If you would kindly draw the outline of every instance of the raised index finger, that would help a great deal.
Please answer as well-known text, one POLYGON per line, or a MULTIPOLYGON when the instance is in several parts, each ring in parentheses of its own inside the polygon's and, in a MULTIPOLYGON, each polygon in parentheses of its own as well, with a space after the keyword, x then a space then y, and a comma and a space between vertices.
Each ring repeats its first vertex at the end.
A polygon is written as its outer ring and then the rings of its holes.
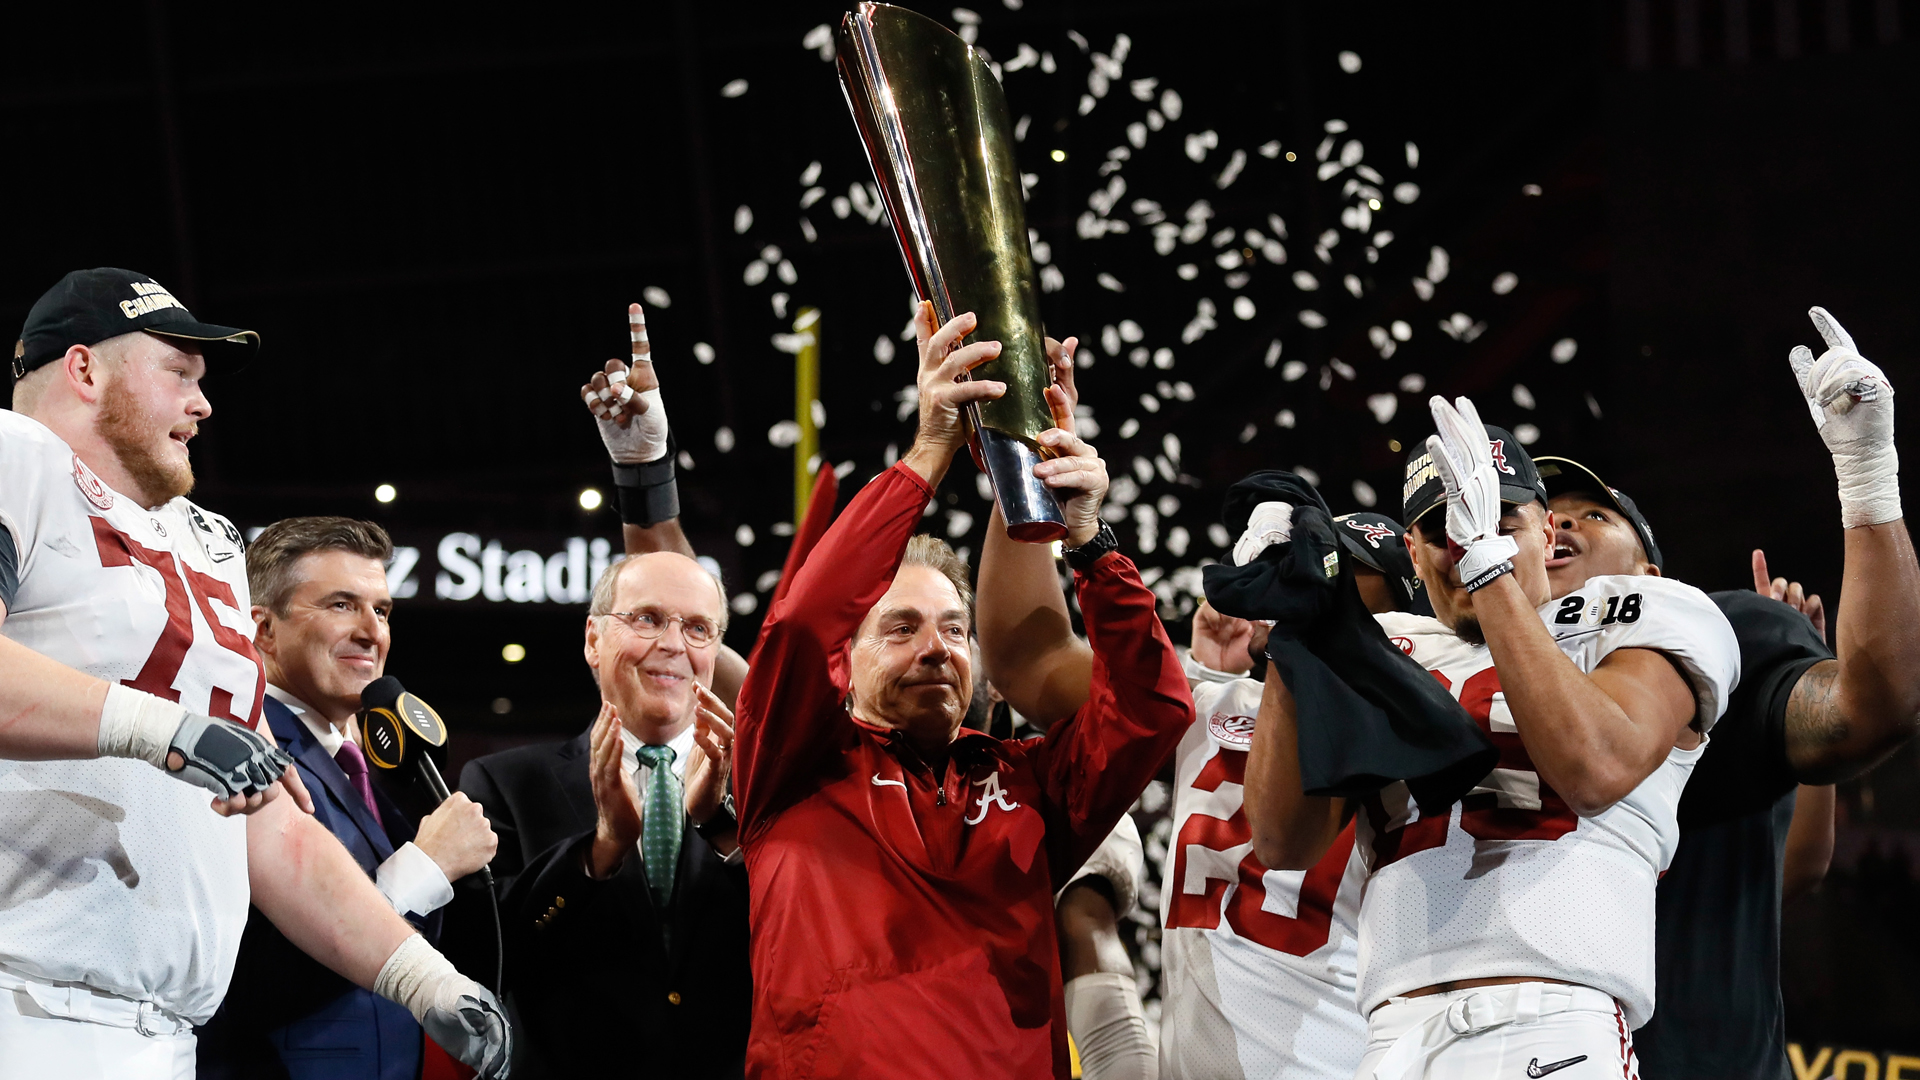
POLYGON ((1754 549, 1751 558, 1751 565, 1755 591, 1764 595, 1771 595, 1771 580, 1764 551, 1760 549, 1754 549))
POLYGON ((1858 352, 1853 340, 1840 324, 1823 307, 1815 306, 1809 310, 1810 317, 1828 348, 1844 348, 1850 351, 1858 352))

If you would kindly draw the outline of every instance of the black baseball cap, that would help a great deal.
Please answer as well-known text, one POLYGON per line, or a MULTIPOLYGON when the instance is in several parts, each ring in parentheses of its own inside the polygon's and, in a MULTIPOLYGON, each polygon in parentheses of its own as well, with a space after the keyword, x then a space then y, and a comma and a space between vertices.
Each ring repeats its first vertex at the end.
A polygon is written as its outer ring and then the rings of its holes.
MULTIPOLYGON (((1520 505, 1537 500, 1545 509, 1548 495, 1533 460, 1519 441, 1506 429, 1487 424, 1486 429, 1496 468, 1500 473, 1500 499, 1505 503, 1520 505)), ((1423 440, 1408 455, 1403 492, 1404 520, 1410 528, 1434 508, 1444 506, 1446 499, 1444 486, 1423 440)))
POLYGON ((1386 579, 1394 597, 1396 610, 1431 616, 1432 610, 1403 539, 1405 531, 1398 522, 1385 514, 1363 511, 1333 517, 1334 529, 1342 550, 1359 562, 1381 573, 1386 579))
POLYGON ((256 354, 260 339, 257 332, 200 322, 166 289, 147 275, 124 269, 105 267, 70 272, 32 305, 13 353, 12 368, 15 380, 62 356, 75 344, 91 346, 105 340, 139 330, 170 338, 201 343, 209 363, 221 362, 224 370, 233 370, 256 354))
POLYGON ((1613 508, 1631 523, 1650 564, 1664 572, 1663 557, 1654 537, 1653 530, 1630 497, 1605 483, 1591 469, 1570 459, 1556 456, 1544 456, 1536 460, 1537 469, 1550 495, 1584 493, 1613 508))

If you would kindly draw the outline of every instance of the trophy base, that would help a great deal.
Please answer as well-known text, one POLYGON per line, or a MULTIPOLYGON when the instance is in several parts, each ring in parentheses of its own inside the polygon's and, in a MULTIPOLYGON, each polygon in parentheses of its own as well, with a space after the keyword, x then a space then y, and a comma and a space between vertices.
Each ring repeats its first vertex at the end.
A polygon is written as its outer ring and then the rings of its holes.
POLYGON ((1067 531, 1063 513, 1052 492, 1033 475, 1033 468, 1041 459, 1036 450, 1018 438, 996 430, 976 427, 976 435, 983 460, 1011 538, 1025 543, 1047 543, 1065 538, 1067 531))

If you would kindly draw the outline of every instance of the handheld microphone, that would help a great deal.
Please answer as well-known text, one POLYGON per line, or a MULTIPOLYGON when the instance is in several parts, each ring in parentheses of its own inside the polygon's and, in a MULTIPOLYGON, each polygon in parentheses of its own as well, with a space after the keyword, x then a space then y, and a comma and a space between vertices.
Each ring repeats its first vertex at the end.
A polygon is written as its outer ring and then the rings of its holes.
MULTIPOLYGON (((419 697, 406 691, 396 677, 384 676, 367 685, 361 692, 360 728, 363 753, 371 764, 384 771, 399 770, 410 761, 439 804, 451 797, 440 771, 427 750, 445 745, 448 729, 436 711, 419 697)), ((503 991, 504 953, 497 892, 490 866, 482 866, 478 872, 486 887, 492 909, 496 941, 496 976, 493 988, 497 993, 503 991)))
MULTIPOLYGON (((360 718, 363 750, 370 763, 386 772, 401 769, 410 762, 438 802, 445 802, 451 794, 427 749, 443 746, 447 739, 447 726, 434 709, 417 696, 405 690, 399 680, 392 676, 383 676, 362 689, 360 718)), ((494 886, 490 868, 483 866, 479 871, 490 892, 494 886)))

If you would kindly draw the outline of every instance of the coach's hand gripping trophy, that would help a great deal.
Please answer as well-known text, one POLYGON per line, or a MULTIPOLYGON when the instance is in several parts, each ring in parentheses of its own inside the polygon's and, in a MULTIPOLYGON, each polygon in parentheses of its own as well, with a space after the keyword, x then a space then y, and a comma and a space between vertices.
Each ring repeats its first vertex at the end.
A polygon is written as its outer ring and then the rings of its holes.
POLYGON ((1012 128, 1000 85, 974 49, 940 24, 903 8, 871 2, 861 3, 843 19, 836 44, 842 84, 913 283, 921 300, 932 304, 940 326, 961 312, 973 311, 978 319, 975 340, 1000 340, 1002 353, 978 369, 981 376, 1007 384, 1004 397, 966 406, 974 457, 990 478, 1012 539, 1042 543, 1064 538, 1067 531, 1060 506, 1033 474, 1033 466, 1050 454, 1036 438, 1055 424, 1043 393, 1050 380, 1024 215, 1022 183, 1012 151, 1012 128))

